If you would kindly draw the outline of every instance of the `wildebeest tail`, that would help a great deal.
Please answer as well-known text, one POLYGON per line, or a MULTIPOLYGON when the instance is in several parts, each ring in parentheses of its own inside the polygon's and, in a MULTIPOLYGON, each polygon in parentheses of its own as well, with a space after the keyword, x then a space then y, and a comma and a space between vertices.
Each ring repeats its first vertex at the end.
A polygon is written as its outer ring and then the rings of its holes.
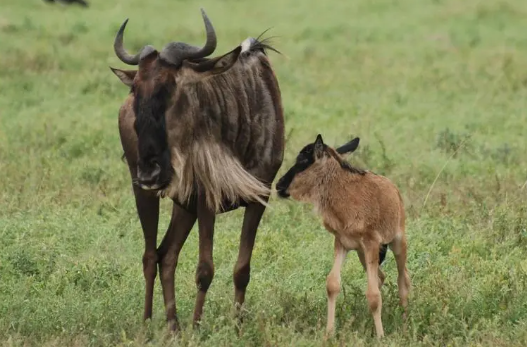
POLYGON ((384 261, 386 256, 388 245, 386 244, 381 244, 379 251, 379 265, 381 265, 384 261))

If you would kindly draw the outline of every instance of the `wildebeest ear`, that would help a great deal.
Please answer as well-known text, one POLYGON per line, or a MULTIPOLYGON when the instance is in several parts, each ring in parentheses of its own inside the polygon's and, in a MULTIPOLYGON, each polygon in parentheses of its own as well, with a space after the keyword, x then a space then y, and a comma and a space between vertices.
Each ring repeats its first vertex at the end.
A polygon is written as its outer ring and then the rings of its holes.
POLYGON ((198 63, 194 62, 185 61, 184 66, 188 67, 199 73, 203 73, 207 72, 215 74, 223 73, 232 67, 236 62, 241 52, 241 46, 238 46, 237 48, 230 52, 220 57, 215 58, 203 61, 198 63))
POLYGON ((135 78, 137 71, 138 70, 125 70, 117 69, 110 67, 110 68, 115 75, 126 85, 130 87, 132 86, 134 78, 135 78))
POLYGON ((314 152, 317 158, 318 158, 322 156, 324 151, 324 145, 323 140, 321 134, 318 134, 316 139, 314 143, 314 152))
POLYGON ((342 155, 345 154, 354 152, 358 147, 360 139, 360 138, 357 137, 345 144, 336 149, 337 152, 342 155))
POLYGON ((236 63, 241 52, 242 47, 238 46, 237 48, 230 52, 217 59, 211 71, 213 74, 217 74, 222 73, 228 70, 236 63))

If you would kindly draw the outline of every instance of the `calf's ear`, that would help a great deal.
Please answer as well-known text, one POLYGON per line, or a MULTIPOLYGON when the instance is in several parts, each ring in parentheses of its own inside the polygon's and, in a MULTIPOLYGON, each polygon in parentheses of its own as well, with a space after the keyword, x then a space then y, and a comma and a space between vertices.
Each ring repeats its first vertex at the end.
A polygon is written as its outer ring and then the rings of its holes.
POLYGON ((324 143, 321 134, 318 134, 316 139, 314 143, 314 150, 315 156, 316 158, 320 158, 323 156, 324 152, 324 143))
POLYGON ((345 144, 336 149, 337 152, 342 155, 354 152, 358 147, 360 140, 361 139, 357 137, 345 144))

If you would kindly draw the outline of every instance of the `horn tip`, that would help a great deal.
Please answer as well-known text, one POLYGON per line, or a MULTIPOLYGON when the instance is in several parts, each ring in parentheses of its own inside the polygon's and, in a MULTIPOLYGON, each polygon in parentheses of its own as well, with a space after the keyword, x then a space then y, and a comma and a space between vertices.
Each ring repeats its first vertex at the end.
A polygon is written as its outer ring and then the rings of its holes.
POLYGON ((124 22, 121 25, 118 32, 118 35, 123 33, 125 28, 127 25, 129 18, 126 18, 124 22))

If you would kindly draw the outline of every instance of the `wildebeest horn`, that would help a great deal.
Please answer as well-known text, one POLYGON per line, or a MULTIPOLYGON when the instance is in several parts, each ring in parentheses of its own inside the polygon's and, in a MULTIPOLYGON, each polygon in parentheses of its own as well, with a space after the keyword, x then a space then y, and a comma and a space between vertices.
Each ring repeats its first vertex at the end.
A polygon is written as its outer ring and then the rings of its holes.
POLYGON ((213 27, 203 8, 201 11, 206 30, 207 40, 204 46, 200 48, 179 42, 172 42, 165 46, 160 55, 165 60, 175 65, 180 65, 184 60, 202 58, 211 54, 215 51, 217 44, 217 40, 214 28, 213 27))
POLYGON ((114 43, 114 50, 118 58, 123 62, 129 65, 138 65, 139 61, 140 52, 135 55, 130 54, 124 49, 123 42, 123 34, 128 21, 128 17, 121 26, 116 36, 114 43))
POLYGON ((120 28, 116 36, 114 43, 114 50, 118 58, 123 62, 129 65, 138 65, 140 59, 144 57, 149 54, 155 50, 153 47, 148 45, 142 48, 136 55, 132 55, 127 52, 124 48, 123 43, 123 36, 126 25, 127 25, 128 19, 126 19, 120 28))
POLYGON ((203 8, 201 11, 206 30, 207 40, 204 47, 195 52, 193 52, 192 56, 186 58, 202 58, 207 56, 211 54, 215 51, 217 44, 217 40, 216 36, 215 31, 212 24, 206 14, 203 8))

